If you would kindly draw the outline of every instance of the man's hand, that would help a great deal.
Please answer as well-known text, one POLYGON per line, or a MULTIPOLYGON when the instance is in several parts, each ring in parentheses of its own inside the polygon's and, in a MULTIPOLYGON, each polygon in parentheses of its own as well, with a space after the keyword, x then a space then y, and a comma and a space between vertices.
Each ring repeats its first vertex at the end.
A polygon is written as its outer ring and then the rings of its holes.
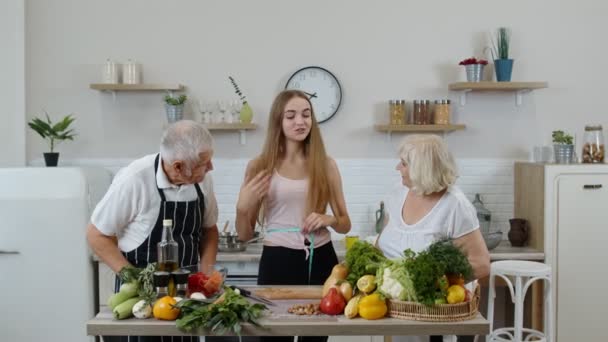
POLYGON ((237 204, 237 211, 242 212, 248 212, 258 204, 268 193, 270 185, 270 176, 267 171, 262 171, 241 187, 237 204))
POLYGON ((308 234, 320 228, 334 225, 337 223, 337 219, 333 216, 315 213, 311 213, 304 221, 301 232, 305 234, 308 234))

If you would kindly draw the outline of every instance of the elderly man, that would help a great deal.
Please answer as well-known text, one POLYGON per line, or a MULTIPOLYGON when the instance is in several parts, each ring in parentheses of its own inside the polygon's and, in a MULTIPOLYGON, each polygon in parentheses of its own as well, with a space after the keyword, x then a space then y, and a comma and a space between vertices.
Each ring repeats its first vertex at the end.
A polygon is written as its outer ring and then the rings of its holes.
MULTIPOLYGON (((87 229, 87 239, 94 252, 117 274, 125 266, 145 267, 149 263, 157 261, 157 245, 161 240, 164 219, 173 220, 173 237, 178 244, 180 267, 199 266, 204 273, 215 263, 218 243, 218 232, 216 224, 218 215, 218 210, 211 177, 207 173, 212 170, 213 140, 209 132, 200 124, 193 121, 184 120, 170 125, 163 134, 160 147, 160 154, 149 155, 135 161, 118 173, 109 189, 92 214, 91 221, 87 229)), ((131 337, 128 341, 137 341, 137 338, 131 337)), ((119 284, 117 276, 117 288, 119 284)))

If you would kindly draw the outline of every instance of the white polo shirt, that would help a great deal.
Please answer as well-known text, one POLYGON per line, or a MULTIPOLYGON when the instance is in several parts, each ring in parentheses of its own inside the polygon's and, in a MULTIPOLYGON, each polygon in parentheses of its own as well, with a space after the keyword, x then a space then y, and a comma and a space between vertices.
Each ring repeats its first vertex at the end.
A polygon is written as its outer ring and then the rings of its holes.
MULTIPOLYGON (((154 164, 156 153, 136 160, 118 172, 106 194, 96 207, 91 218, 91 223, 95 225, 102 234, 109 236, 117 236, 119 248, 124 252, 132 251, 147 239, 156 223, 160 211, 161 199, 156 186, 163 190, 167 201, 191 201, 196 200, 198 196, 194 185, 184 185, 178 186, 170 183, 162 168, 162 157, 159 161, 159 168, 155 177, 154 164)), ((203 227, 208 228, 217 224, 218 210, 211 175, 206 173, 204 180, 199 185, 204 195, 205 209, 203 219, 203 227)))

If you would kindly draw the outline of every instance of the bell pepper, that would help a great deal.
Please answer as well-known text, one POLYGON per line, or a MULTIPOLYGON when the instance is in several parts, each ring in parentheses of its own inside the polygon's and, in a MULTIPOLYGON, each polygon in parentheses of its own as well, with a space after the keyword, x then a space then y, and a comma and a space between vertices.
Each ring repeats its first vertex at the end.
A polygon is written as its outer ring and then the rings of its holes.
POLYGON ((358 306, 358 312, 361 317, 365 319, 372 320, 379 319, 385 316, 387 312, 387 306, 385 300, 381 298, 378 293, 375 293, 364 297, 360 299, 358 306))

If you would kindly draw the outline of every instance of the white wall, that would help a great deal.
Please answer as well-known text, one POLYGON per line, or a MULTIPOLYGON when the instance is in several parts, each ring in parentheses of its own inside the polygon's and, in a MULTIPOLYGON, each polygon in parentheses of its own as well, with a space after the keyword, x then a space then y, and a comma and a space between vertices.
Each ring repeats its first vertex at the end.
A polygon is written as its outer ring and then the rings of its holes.
POLYGON ((0 56, 0 116, 1 120, 0 129, 0 167, 24 166, 26 161, 25 148, 25 59, 24 50, 25 30, 24 21, 25 15, 24 0, 5 0, 0 3, 0 46, 2 46, 0 56))
MULTIPOLYGON (((467 107, 454 106, 455 121, 466 124, 467 130, 448 135, 447 139, 455 155, 462 158, 525 158, 532 145, 549 142, 551 129, 565 129, 581 136, 585 123, 606 123, 604 97, 607 89, 602 65, 608 50, 604 44, 608 23, 605 19, 608 3, 602 0, 587 0, 563 2, 514 0, 500 5, 481 0, 459 1, 385 1, 363 2, 310 0, 302 3, 277 0, 257 1, 209 1, 187 0, 172 2, 154 0, 108 1, 32 0, 27 5, 27 113, 32 116, 45 108, 57 117, 74 112, 77 116, 78 141, 60 146, 66 158, 132 158, 156 150, 164 121, 161 94, 139 93, 119 93, 115 103, 110 95, 88 89, 89 83, 100 81, 101 66, 108 56, 123 61, 132 57, 143 63, 145 80, 149 82, 178 82, 187 85, 190 97, 206 100, 230 99, 234 97, 227 75, 234 75, 252 104, 260 129, 248 136, 248 145, 240 146, 236 135, 231 133, 218 134, 216 156, 223 158, 250 158, 258 152, 264 136, 268 109, 273 97, 284 85, 291 73, 304 66, 321 65, 336 73, 345 92, 343 106, 335 118, 321 126, 329 153, 338 158, 392 158, 398 138, 388 143, 384 135, 372 130, 373 123, 386 120, 387 99, 458 98, 458 93, 448 93, 447 83, 464 79, 464 71, 457 62, 474 54, 478 56, 487 44, 486 33, 502 24, 513 29, 512 54, 515 59, 513 80, 548 81, 551 88, 525 95, 523 106, 517 108, 512 94, 469 94, 467 107)), ((28 131, 27 160, 37 159, 47 147, 40 138, 28 131)))

